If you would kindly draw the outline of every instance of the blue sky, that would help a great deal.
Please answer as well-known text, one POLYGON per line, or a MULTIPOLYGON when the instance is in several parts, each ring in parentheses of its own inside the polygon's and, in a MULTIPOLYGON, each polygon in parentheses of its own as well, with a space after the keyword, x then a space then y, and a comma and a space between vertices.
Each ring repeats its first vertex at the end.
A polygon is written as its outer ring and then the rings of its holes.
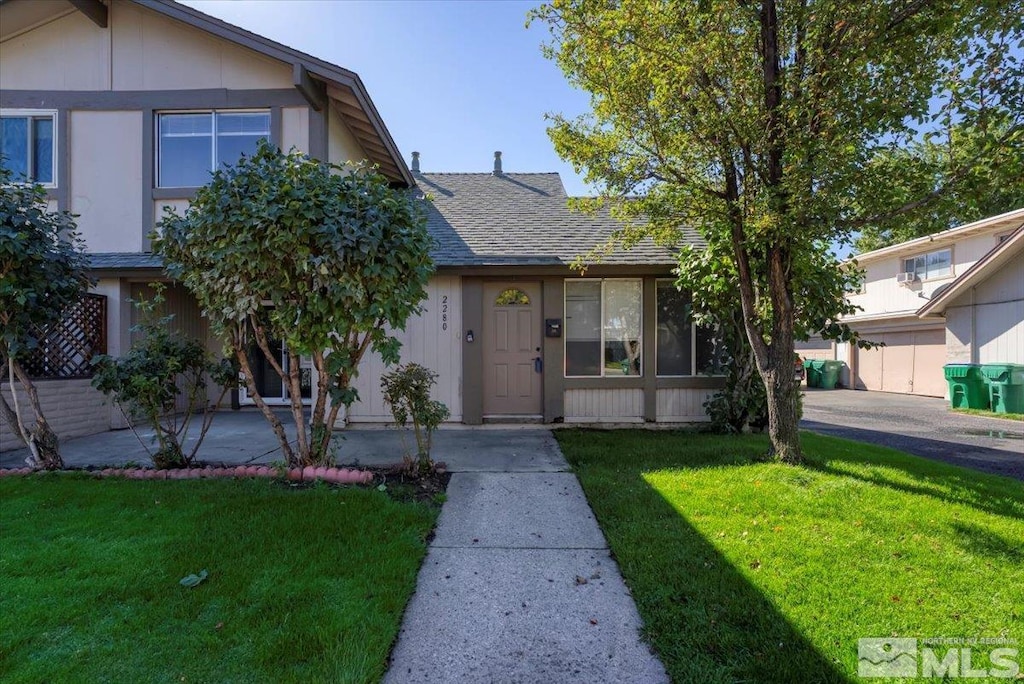
POLYGON ((363 81, 408 164, 412 150, 420 151, 422 171, 490 172, 495 150, 501 150, 506 172, 558 171, 571 195, 589 194, 581 178, 556 154, 546 132, 545 113, 556 112, 574 116, 589 110, 587 94, 570 87, 556 65, 541 55, 540 47, 548 33, 540 23, 525 29, 527 11, 539 3, 514 1, 285 0, 185 0, 185 4, 241 27, 357 72, 363 81))

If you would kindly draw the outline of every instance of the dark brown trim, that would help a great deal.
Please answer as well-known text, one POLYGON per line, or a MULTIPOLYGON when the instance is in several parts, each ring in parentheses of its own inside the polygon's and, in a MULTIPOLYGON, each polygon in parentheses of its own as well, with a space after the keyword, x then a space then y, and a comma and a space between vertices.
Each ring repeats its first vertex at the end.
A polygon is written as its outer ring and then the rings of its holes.
POLYGON ((155 185, 155 145, 154 141, 156 124, 153 108, 143 108, 142 113, 142 198, 142 219, 141 223, 142 235, 142 251, 150 251, 151 247, 149 234, 155 227, 155 213, 153 197, 151 192, 155 185))
POLYGON ((283 125, 282 108, 279 106, 272 106, 270 109, 270 143, 280 149, 283 136, 283 125))
POLYGON ((56 176, 57 186, 53 198, 57 201, 58 209, 70 211, 71 190, 70 185, 71 173, 70 132, 70 111, 66 109, 57 109, 57 120, 56 143, 58 145, 57 154, 57 172, 56 176))
POLYGON ((66 91, 44 90, 0 90, 0 106, 7 108, 19 108, 93 110, 109 111, 151 109, 159 110, 252 108, 265 108, 273 106, 308 106, 307 100, 296 89, 280 89, 237 90, 219 89, 132 91, 66 91))
POLYGON ((483 420, 483 298, 483 281, 479 279, 462 278, 462 289, 463 348, 463 374, 462 383, 463 423, 473 425, 482 424, 483 420), (465 337, 470 330, 474 333, 474 341, 469 343, 465 337))
POLYGON ((645 389, 646 381, 644 376, 624 376, 618 377, 613 376, 595 377, 566 377, 563 381, 565 390, 576 389, 645 389))
POLYGON ((656 389, 719 389, 725 386, 725 378, 722 376, 692 376, 688 377, 662 377, 656 378, 656 389))
POLYGON ((310 157, 322 161, 328 161, 328 150, 327 123, 326 119, 327 111, 318 111, 311 107, 308 110, 308 147, 307 152, 310 157))
POLYGON ((67 0, 73 6, 101 29, 106 29, 108 26, 108 8, 99 0, 67 0))
POLYGON ((172 187, 166 188, 155 187, 151 189, 151 200, 193 199, 200 187, 188 187, 176 188, 172 187))
MULTIPOLYGON (((550 338, 545 335, 543 341, 544 385, 543 389, 544 395, 543 408, 544 422, 550 423, 564 418, 564 337, 550 338)), ((543 319, 552 318, 562 319, 564 336, 564 279, 557 277, 545 277, 542 283, 543 319)))
POLYGON ((293 65, 293 82, 295 87, 303 96, 312 108, 318 112, 324 111, 327 107, 327 98, 325 85, 321 82, 313 80, 305 67, 298 62, 293 65))

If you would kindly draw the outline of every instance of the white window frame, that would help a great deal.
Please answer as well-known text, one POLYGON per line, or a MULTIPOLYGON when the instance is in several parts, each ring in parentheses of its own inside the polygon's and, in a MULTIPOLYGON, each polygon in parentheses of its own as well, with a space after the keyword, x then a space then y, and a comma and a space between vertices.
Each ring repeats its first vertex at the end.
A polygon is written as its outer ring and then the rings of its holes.
POLYGON ((601 375, 568 375, 566 369, 566 346, 568 342, 568 326, 563 323, 563 378, 585 378, 589 379, 606 378, 642 378, 646 369, 646 355, 643 349, 644 327, 644 307, 643 278, 623 278, 577 278, 565 279, 563 287, 563 312, 567 311, 567 284, 573 282, 597 282, 601 283, 600 302, 600 339, 601 359, 600 363, 601 375), (604 282, 637 282, 640 286, 639 336, 638 340, 640 347, 640 368, 637 375, 622 375, 606 374, 606 369, 604 365, 605 341, 606 302, 604 282))
MULTIPOLYGON (((697 354, 697 326, 693 321, 691 316, 691 373, 688 375, 670 375, 657 373, 657 363, 658 335, 660 335, 660 328, 656 317, 655 322, 655 357, 654 361, 657 378, 681 378, 704 377, 724 377, 721 375, 711 375, 697 372, 697 354)), ((674 284, 675 280, 671 278, 656 278, 655 287, 655 305, 656 313, 659 309, 657 305, 658 283, 668 282, 674 284)))
MULTIPOLYGON (((47 117, 51 118, 53 127, 52 154, 52 181, 44 183, 37 183, 32 177, 33 173, 31 168, 27 185, 35 183, 46 189, 56 189, 58 185, 59 171, 58 165, 59 155, 59 139, 58 114, 57 110, 47 109, 0 109, 0 116, 7 117, 38 118, 47 117)), ((29 167, 32 163, 31 152, 33 148, 32 140, 29 140, 29 167)), ((15 181, 19 184, 27 184, 21 181, 15 181)), ((32 129, 29 125, 30 137, 32 129)))
POLYGON ((923 253, 918 253, 908 257, 904 257, 900 263, 901 267, 901 271, 906 268, 906 262, 910 260, 915 260, 920 257, 925 258, 926 271, 920 282, 955 278, 954 253, 953 246, 943 248, 923 253), (931 276, 927 275, 927 261, 928 257, 942 252, 949 252, 949 273, 941 275, 931 276))
POLYGON ((209 170, 211 174, 217 170, 217 151, 218 135, 217 126, 218 114, 242 114, 253 113, 266 114, 268 118, 267 139, 273 139, 273 126, 271 110, 267 108, 254 108, 232 109, 223 109, 166 110, 157 110, 153 118, 154 136, 156 148, 154 156, 154 171, 155 187, 160 189, 186 187, 194 186, 179 186, 163 185, 160 176, 162 148, 162 139, 160 128, 161 117, 165 115, 185 115, 208 114, 211 118, 211 134, 212 140, 210 152, 210 165, 209 170))

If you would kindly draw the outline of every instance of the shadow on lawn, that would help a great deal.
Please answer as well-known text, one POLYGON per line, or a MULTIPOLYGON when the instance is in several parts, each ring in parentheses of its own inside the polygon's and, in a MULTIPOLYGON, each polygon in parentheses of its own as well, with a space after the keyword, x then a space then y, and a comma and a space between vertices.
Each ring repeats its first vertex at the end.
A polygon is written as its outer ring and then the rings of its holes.
MULTIPOLYGON (((831 451, 827 455, 808 454, 807 467, 821 472, 854 479, 909 494, 931 497, 947 503, 959 503, 992 514, 1024 520, 1024 488, 1009 479, 1002 481, 982 480, 969 469, 947 469, 928 461, 904 456, 884 460, 875 456, 831 451), (899 470, 907 476, 906 480, 890 477, 882 469, 899 470), (866 466, 879 468, 872 471, 862 470, 866 466), (844 463, 852 467, 843 467, 844 463)), ((855 451, 858 445, 851 441, 850 450, 855 451)), ((805 443, 805 452, 810 452, 809 445, 805 443)))
MULTIPOLYGON (((640 611, 648 640, 654 645, 674 682, 843 682, 850 681, 831 660, 819 652, 758 589, 657 491, 643 477, 651 463, 621 464, 610 478, 608 471, 580 472, 593 508, 613 550, 642 552, 615 555, 640 611), (640 521, 626 510, 634 505, 644 512, 640 521), (658 553, 642 553, 650 548, 658 553)), ((695 462, 694 468, 709 465, 695 462)))

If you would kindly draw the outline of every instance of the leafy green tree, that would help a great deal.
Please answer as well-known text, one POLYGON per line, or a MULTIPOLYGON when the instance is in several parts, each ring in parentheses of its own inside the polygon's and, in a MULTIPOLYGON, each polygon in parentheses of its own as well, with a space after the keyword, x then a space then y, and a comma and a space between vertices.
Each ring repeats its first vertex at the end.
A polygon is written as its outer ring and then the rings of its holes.
POLYGON ((149 299, 141 298, 133 303, 143 319, 132 330, 140 336, 126 355, 116 358, 102 354, 93 359, 94 373, 92 385, 115 400, 133 432, 150 455, 156 468, 182 468, 194 465, 196 455, 212 423, 216 409, 229 389, 238 386, 238 367, 232 358, 215 361, 199 340, 188 338, 172 329, 173 315, 159 316, 159 310, 164 301, 164 283, 152 283, 155 295, 149 299), (136 429, 136 423, 142 420, 151 428, 158 449, 150 451, 136 429), (208 401, 207 390, 209 380, 221 389, 219 397, 212 403, 208 401), (198 432, 190 430, 196 417, 200 420, 198 432), (192 444, 186 452, 183 442, 191 436, 192 444), (184 408, 178 408, 179 398, 184 398, 184 408))
MULTIPOLYGON (((922 237, 978 220, 1024 207, 1024 155, 1020 155, 1024 130, 1018 129, 1011 135, 1018 140, 995 150, 990 164, 982 167, 965 166, 964 177, 947 192, 936 197, 922 210, 909 215, 900 215, 864 226, 854 242, 855 252, 862 253, 922 237)), ((909 203, 942 185, 944 169, 960 165, 979 153, 978 138, 973 131, 954 126, 946 134, 929 137, 904 149, 883 152, 874 163, 887 168, 892 182, 888 190, 894 197, 909 203)))
POLYGON ((830 277, 829 243, 849 243, 855 230, 894 216, 911 216, 991 162, 998 151, 1012 145, 1020 156, 1024 93, 1024 71, 1015 48, 1024 32, 1022 0, 929 1, 925 0, 652 0, 556 0, 531 14, 549 26, 553 40, 545 48, 573 85, 590 93, 592 113, 572 119, 554 114, 549 133, 559 154, 584 172, 620 218, 645 217, 643 232, 670 243, 681 231, 696 230, 709 242, 724 245, 721 277, 735 276, 735 297, 742 310, 742 324, 766 391, 772 455, 788 463, 802 461, 798 424, 800 390, 793 373, 794 339, 799 336, 801 310, 817 312, 804 322, 825 321, 824 334, 844 333, 836 320, 842 312, 844 277, 830 277), (899 150, 951 121, 976 133, 976 154, 942 170, 940 183, 914 199, 893 196, 891 170, 875 162, 883 152, 899 150))
POLYGON ((403 329, 408 317, 417 313, 426 294, 425 286, 434 268, 429 254, 432 244, 420 206, 408 191, 391 188, 384 176, 365 166, 342 167, 315 161, 297 153, 286 154, 263 142, 255 154, 215 173, 210 183, 200 189, 183 216, 168 212, 161 224, 162 234, 154 237, 154 249, 163 256, 167 272, 191 290, 227 351, 237 359, 248 391, 272 427, 291 466, 326 462, 332 429, 341 406, 349 406, 359 397, 351 382, 366 351, 373 347, 387 363, 397 363, 400 344, 391 331, 403 329), (254 341, 288 390, 298 443, 293 450, 281 422, 259 394, 247 352, 254 341), (300 356, 310 356, 318 390, 308 433, 301 398, 300 356), (273 339, 284 341, 291 361, 286 371, 270 346, 273 339))
POLYGON ((411 420, 417 447, 416 459, 412 459, 406 455, 406 469, 425 476, 436 468, 430 456, 433 432, 451 415, 445 403, 431 399, 430 392, 438 377, 437 373, 416 363, 408 363, 382 376, 381 385, 384 401, 390 406, 396 425, 404 428, 411 420))
POLYGON ((58 469, 63 467, 57 436, 45 418, 34 383, 18 360, 38 346, 47 326, 59 321, 67 309, 81 299, 90 284, 87 274, 88 264, 73 216, 67 211, 48 212, 45 190, 40 185, 15 183, 10 173, 0 165, 0 369, 0 383, 6 378, 10 389, 11 403, 0 392, 0 412, 14 433, 20 435, 29 448, 28 464, 34 468, 58 469), (18 400, 16 385, 23 387, 34 421, 31 425, 25 421, 26 408, 18 400))

